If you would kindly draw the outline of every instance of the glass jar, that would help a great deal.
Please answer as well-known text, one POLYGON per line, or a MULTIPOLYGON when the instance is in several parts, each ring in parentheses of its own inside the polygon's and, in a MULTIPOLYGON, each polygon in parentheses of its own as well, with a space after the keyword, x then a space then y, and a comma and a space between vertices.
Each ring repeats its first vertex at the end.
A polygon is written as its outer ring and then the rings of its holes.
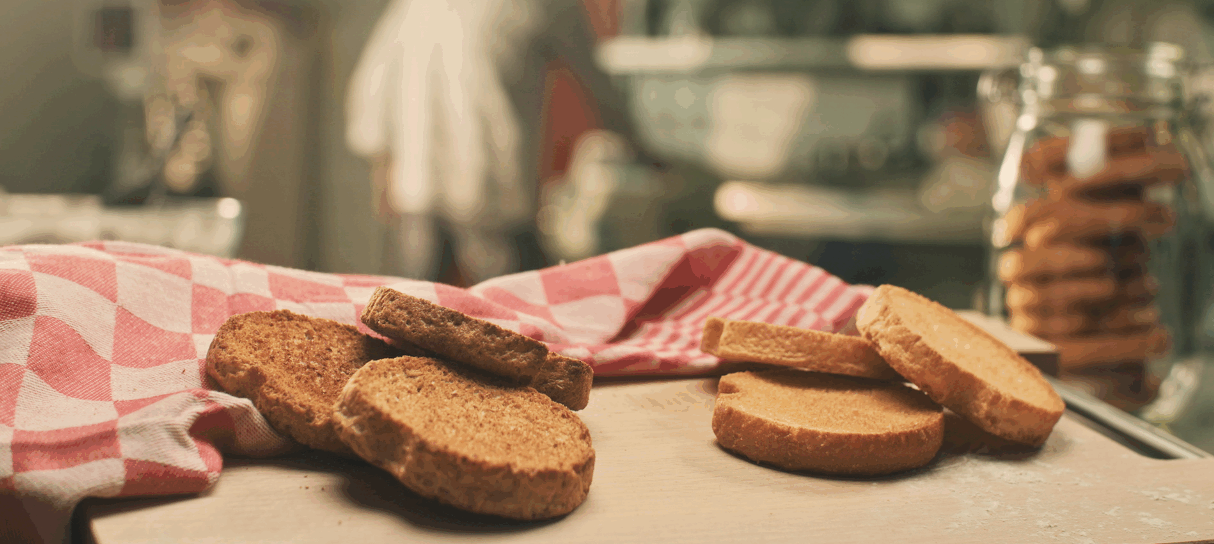
MULTIPOLYGON (((1179 416, 1197 388, 1204 367, 1207 335, 1203 333, 1203 318, 1209 310, 1209 267, 1205 247, 1208 242, 1206 190, 1211 179, 1210 167, 1189 123, 1192 101, 1182 49, 1171 44, 1153 44, 1141 51, 1086 46, 1032 51, 1018 73, 1018 115, 999 168, 992 198, 990 281, 986 307, 990 313, 1006 318, 1014 328, 1050 341, 1059 349, 1062 377, 1114 405, 1164 423, 1179 416)), ((987 76, 987 99, 1005 100, 987 76)))

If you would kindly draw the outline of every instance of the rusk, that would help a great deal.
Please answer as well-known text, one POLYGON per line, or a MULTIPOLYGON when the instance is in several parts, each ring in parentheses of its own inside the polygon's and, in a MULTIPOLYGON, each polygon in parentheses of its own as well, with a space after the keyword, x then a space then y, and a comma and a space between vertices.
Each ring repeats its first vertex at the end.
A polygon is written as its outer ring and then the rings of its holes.
POLYGON ((549 352, 544 364, 529 385, 553 400, 573 410, 581 410, 588 405, 590 391, 593 384, 593 371, 587 364, 580 360, 549 352))
POLYGON ((360 317, 365 325, 387 337, 420 346, 455 362, 467 364, 488 372, 509 378, 521 385, 528 385, 575 410, 583 409, 588 401, 593 375, 592 369, 585 363, 576 359, 560 356, 551 357, 546 345, 541 342, 486 321, 468 316, 458 311, 385 287, 378 287, 360 317))
POLYGON ((310 317, 283 310, 268 312, 253 312, 232 316, 220 327, 208 350, 206 361, 207 372, 227 393, 249 399, 275 429, 309 447, 351 456, 353 452, 339 440, 332 427, 332 407, 346 382, 358 368, 373 359, 395 357, 410 351, 421 354, 416 347, 399 349, 360 332, 355 327, 326 319, 310 317))
POLYGON ((888 364, 938 403, 963 416, 991 434, 1010 440, 1036 446, 1043 444, 1066 409, 1063 401, 1035 367, 999 340, 935 302, 897 286, 881 285, 857 312, 857 326, 863 335, 874 343, 888 364))
POLYGON ((595 457, 588 429, 570 410, 529 387, 516 386, 510 380, 461 365, 430 358, 405 357, 368 363, 349 380, 333 411, 339 435, 362 458, 384 469, 419 494, 468 511, 526 520, 550 518, 568 513, 585 500, 592 478, 595 457))
POLYGON ((756 362, 827 373, 881 379, 902 379, 882 358, 870 341, 863 338, 759 322, 741 321, 709 317, 703 330, 701 350, 731 362, 756 362))
POLYGON ((782 369, 758 372, 742 372, 722 376, 711 425, 720 445, 752 460, 771 464, 784 469, 847 475, 879 475, 920 467, 931 461, 941 446, 944 434, 942 409, 922 394, 901 383, 782 369))

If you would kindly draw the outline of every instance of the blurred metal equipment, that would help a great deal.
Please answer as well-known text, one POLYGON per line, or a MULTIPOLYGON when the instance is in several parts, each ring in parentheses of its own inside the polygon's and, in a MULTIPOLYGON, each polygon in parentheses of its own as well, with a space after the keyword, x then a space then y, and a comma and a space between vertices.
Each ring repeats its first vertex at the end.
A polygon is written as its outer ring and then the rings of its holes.
MULTIPOLYGON (((102 198, 106 205, 124 204, 139 208, 131 212, 158 217, 212 207, 215 197, 240 200, 249 225, 244 238, 236 240, 238 257, 271 264, 307 267, 316 226, 310 220, 314 183, 309 124, 314 48, 311 17, 303 3, 221 0, 77 0, 75 62, 81 70, 107 81, 114 95, 125 101, 125 124, 119 128, 120 147, 112 176, 102 198)), ((110 234, 126 236, 122 228, 110 234)))
POLYGON ((967 35, 867 35, 862 34, 839 38, 753 38, 696 36, 684 37, 662 37, 624 36, 609 41, 600 50, 600 61, 612 74, 623 75, 643 73, 743 70, 856 70, 977 70, 1018 65, 1030 43, 1024 36, 967 35))
POLYGON ((720 181, 702 188, 715 193, 710 211, 751 235, 805 239, 980 245, 991 166, 979 157, 946 151, 949 108, 973 106, 973 82, 982 70, 1019 65, 1030 41, 1022 35, 993 33, 986 3, 854 1, 788 2, 777 0, 636 0, 624 3, 624 34, 602 45, 598 61, 624 84, 642 145, 656 157, 709 173, 720 181))
POLYGON ((938 213, 926 209, 915 192, 897 189, 876 189, 859 192, 792 184, 777 185, 757 182, 730 181, 723 184, 716 193, 716 209, 727 219, 744 222, 748 231, 757 235, 800 235, 808 237, 839 239, 869 239, 896 242, 915 242, 930 240, 936 243, 968 243, 983 235, 982 223, 975 214, 966 212, 958 214, 938 213))
POLYGON ((158 245, 227 258, 235 257, 244 230, 245 212, 240 202, 231 198, 184 198, 170 199, 155 207, 105 206, 98 195, 56 195, 0 193, 0 245, 80 242, 98 240, 120 240, 158 245))
POLYGON ((72 60, 78 70, 85 74, 103 79, 114 94, 125 100, 138 100, 153 77, 152 65, 156 50, 155 41, 148 38, 158 32, 155 16, 155 0, 78 0, 78 7, 71 15, 73 29, 72 60))
POLYGON ((606 248, 622 248, 658 239, 666 234, 661 224, 661 210, 672 195, 667 181, 652 169, 637 164, 629 147, 620 135, 605 131, 592 131, 581 138, 573 151, 570 167, 563 183, 554 183, 545 187, 540 200, 545 203, 538 213, 537 221, 545 251, 559 260, 572 262, 599 254, 606 248))

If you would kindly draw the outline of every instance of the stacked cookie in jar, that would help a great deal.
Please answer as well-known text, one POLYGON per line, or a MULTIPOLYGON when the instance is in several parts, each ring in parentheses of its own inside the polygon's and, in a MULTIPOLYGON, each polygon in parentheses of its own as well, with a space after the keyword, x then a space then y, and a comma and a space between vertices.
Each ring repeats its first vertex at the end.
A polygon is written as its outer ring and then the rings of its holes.
POLYGON ((1146 50, 1062 49, 1047 53, 1036 49, 1020 71, 1021 113, 1001 166, 992 202, 995 213, 990 230, 992 244, 990 310, 1007 318, 1013 327, 1053 342, 1059 351, 1063 378, 1082 385, 1111 404, 1129 410, 1145 407, 1158 396, 1159 381, 1175 365, 1200 351, 1200 324, 1208 306, 1204 247, 1206 240, 1201 176, 1208 170, 1186 117, 1186 92, 1181 50, 1173 46, 1157 44, 1146 50))

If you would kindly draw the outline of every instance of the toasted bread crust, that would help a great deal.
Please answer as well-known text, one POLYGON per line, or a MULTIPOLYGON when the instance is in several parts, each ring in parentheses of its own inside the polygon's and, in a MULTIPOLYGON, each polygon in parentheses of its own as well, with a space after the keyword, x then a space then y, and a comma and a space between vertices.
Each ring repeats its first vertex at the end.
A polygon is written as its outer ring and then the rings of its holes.
POLYGON ((721 446, 756 461, 768 463, 785 469, 849 475, 877 475, 897 472, 923 466, 934 458, 943 441, 943 411, 921 393, 899 383, 837 376, 793 370, 732 373, 722 378, 712 420, 712 428, 721 446))
POLYGON ((390 338, 407 341, 459 362, 465 363, 486 371, 527 383, 539 372, 549 352, 543 343, 483 320, 472 318, 460 312, 384 287, 378 287, 361 315, 362 321, 370 328, 390 338))
POLYGON ((973 422, 986 432, 1010 440, 1035 446, 1043 444, 1065 409, 1065 404, 1036 368, 994 337, 931 300, 901 288, 885 285, 879 287, 857 313, 857 325, 863 335, 874 343, 881 354, 892 367, 935 401, 973 422), (952 353, 947 353, 949 344, 955 345, 952 353))
POLYGON ((588 405, 590 393, 593 383, 593 369, 581 360, 549 352, 545 364, 529 385, 553 400, 573 410, 582 410, 588 405))
POLYGON ((902 379, 899 375, 883 360, 872 343, 863 338, 759 322, 741 321, 710 317, 705 324, 701 345, 702 351, 715 355, 726 361, 735 362, 757 362, 827 373, 881 379, 902 379))
POLYGON ((719 353, 720 339, 724 331, 726 320, 722 318, 714 317, 708 317, 704 325, 702 332, 700 348, 702 352, 722 357, 719 353))
POLYGON ((269 312, 254 312, 232 316, 220 327, 207 353, 206 366, 208 374, 228 393, 250 399, 274 428, 306 446, 353 457, 353 452, 339 440, 332 427, 332 406, 349 377, 368 360, 398 356, 409 350, 397 348, 359 332, 355 327, 326 319, 309 317, 284 310, 269 312))
POLYGON ((593 372, 589 365, 564 356, 550 357, 546 344, 494 324, 386 287, 379 287, 360 316, 365 325, 387 337, 418 345, 453 361, 470 365, 479 369, 515 380, 517 384, 530 386, 575 410, 583 409, 588 401, 593 372))
POLYGON ((510 381, 462 366, 428 358, 404 357, 367 363, 347 384, 333 410, 339 435, 361 457, 393 474, 402 483, 419 494, 468 511, 526 520, 550 518, 570 512, 585 500, 593 476, 594 456, 588 429, 572 412, 531 388, 514 386, 510 381))

